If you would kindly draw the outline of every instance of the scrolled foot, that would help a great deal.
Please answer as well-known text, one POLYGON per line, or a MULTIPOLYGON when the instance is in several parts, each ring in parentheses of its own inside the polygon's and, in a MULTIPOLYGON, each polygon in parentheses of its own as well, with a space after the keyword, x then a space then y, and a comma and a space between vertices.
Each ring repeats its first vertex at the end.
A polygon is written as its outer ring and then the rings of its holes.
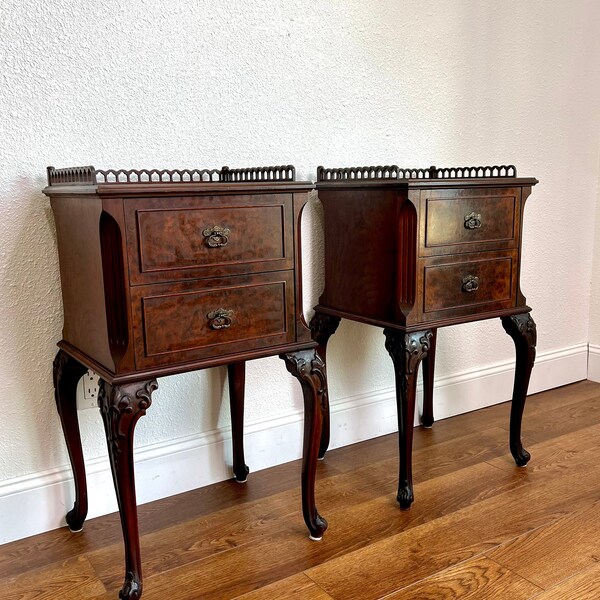
POLYGON ((434 419, 432 418, 428 418, 424 416, 423 416, 422 420, 422 424, 424 428, 430 429, 432 428, 434 423, 434 419))
POLYGON ((250 471, 248 466, 243 464, 243 468, 238 471, 239 472, 234 472, 234 476, 235 480, 239 483, 246 483, 247 481, 248 475, 250 471))
POLYGON ((520 445, 518 448, 511 449, 511 452, 515 461, 516 465, 520 467, 526 467, 531 457, 530 453, 526 450, 520 445))
POLYGON ((401 510, 409 510, 414 500, 414 496, 412 488, 407 484, 398 488, 397 501, 399 502, 401 510))
POLYGON ((119 598, 122 600, 139 600, 142 594, 142 585, 140 581, 129 571, 126 576, 124 584, 119 594, 119 598))
POLYGON ((316 518, 309 523, 311 524, 307 524, 309 529, 309 538, 314 541, 321 541, 322 537, 328 526, 327 521, 317 513, 316 518))
POLYGON ((67 513, 66 517, 66 521, 70 531, 73 533, 77 533, 82 531, 85 519, 85 516, 79 515, 76 509, 76 507, 67 513))

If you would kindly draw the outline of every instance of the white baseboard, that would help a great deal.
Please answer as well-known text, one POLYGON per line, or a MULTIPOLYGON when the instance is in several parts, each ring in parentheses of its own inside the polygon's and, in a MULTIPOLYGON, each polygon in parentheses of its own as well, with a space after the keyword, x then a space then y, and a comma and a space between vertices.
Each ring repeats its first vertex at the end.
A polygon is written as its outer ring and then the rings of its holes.
MULTIPOLYGON (((198 435, 136 449, 136 475, 138 502, 141 504, 228 479, 232 476, 230 464, 230 432, 212 431, 198 435)), ((70 466, 0 482, 0 544, 64 526, 64 514, 73 506, 73 485, 70 466)), ((507 362, 486 368, 437 379, 435 384, 434 401, 435 418, 438 420, 510 400, 515 363, 507 362)), ((397 431, 395 391, 391 388, 331 402, 331 448, 340 447, 397 431)), ((302 413, 295 413, 283 417, 248 424, 245 429, 246 458, 251 470, 256 471, 297 459, 301 456, 302 428, 302 413)), ((588 345, 583 344, 538 355, 532 375, 529 391, 534 393, 584 379, 588 376, 588 345)), ((117 511, 116 500, 107 458, 87 461, 89 518, 117 511)), ((594 347, 598 378, 600 382, 600 347, 594 347)))
POLYGON ((600 346, 592 344, 589 344, 588 365, 588 379, 595 382, 600 382, 600 346))

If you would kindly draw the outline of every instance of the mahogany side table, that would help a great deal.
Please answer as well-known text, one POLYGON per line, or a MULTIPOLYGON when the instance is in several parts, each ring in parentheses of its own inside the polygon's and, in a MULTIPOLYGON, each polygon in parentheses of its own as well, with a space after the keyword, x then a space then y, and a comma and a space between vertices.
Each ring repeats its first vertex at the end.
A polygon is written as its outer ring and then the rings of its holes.
MULTIPOLYGON (((414 499, 412 479, 412 445, 417 373, 421 361, 424 366, 424 394, 423 425, 433 425, 433 384, 436 332, 438 327, 497 317, 514 342, 516 350, 516 368, 510 420, 510 450, 518 466, 525 466, 531 457, 521 444, 521 424, 530 376, 535 358, 536 327, 520 288, 522 222, 525 202, 537 180, 533 178, 518 178, 515 166, 405 169, 393 165, 350 168, 318 168, 317 187, 325 217, 325 288, 311 323, 313 337, 319 344, 319 354, 325 362, 327 342, 343 318, 383 327, 386 347, 394 364, 398 413, 400 458, 398 500, 402 509, 408 509, 414 499)), ((325 414, 319 457, 323 458, 329 443, 329 410, 325 414)))
POLYGON ((87 487, 76 405, 76 389, 79 378, 90 368, 100 375, 99 399, 123 531, 125 550, 125 579, 119 598, 138 600, 142 593, 142 573, 134 476, 133 439, 136 422, 150 407, 157 377, 220 365, 228 365, 231 402, 235 478, 244 482, 247 475, 242 443, 245 361, 278 354, 302 386, 305 407, 302 476, 302 507, 311 539, 319 539, 328 525, 316 509, 314 494, 316 463, 327 391, 325 369, 303 316, 301 287, 300 216, 314 184, 296 180, 293 166, 208 170, 97 170, 89 166, 61 169, 47 167, 48 185, 43 192, 50 197, 56 224, 64 310, 64 328, 54 366, 55 397, 74 474, 76 497, 74 507, 66 516, 71 531, 81 530, 87 514, 87 487))

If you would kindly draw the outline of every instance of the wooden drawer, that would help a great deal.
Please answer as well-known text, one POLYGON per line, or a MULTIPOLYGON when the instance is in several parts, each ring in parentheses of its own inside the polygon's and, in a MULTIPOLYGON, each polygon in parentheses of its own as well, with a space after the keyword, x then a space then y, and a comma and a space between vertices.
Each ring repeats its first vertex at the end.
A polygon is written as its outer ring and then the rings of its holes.
POLYGON ((294 271, 282 271, 263 274, 131 287, 131 295, 136 364, 137 369, 184 362, 294 342, 295 338, 294 271))
POLYGON ((513 307, 516 302, 518 259, 518 251, 479 253, 473 255, 458 255, 420 259, 422 299, 421 311, 424 323, 428 321, 496 310, 513 307))
POLYGON ((125 204, 130 280, 133 285, 147 283, 291 269, 293 265, 293 194, 241 194, 236 195, 146 198, 125 199, 125 204))
POLYGON ((420 221, 420 255, 451 254, 501 249, 517 248, 520 225, 520 205, 521 189, 509 188, 453 189, 421 190, 420 221))

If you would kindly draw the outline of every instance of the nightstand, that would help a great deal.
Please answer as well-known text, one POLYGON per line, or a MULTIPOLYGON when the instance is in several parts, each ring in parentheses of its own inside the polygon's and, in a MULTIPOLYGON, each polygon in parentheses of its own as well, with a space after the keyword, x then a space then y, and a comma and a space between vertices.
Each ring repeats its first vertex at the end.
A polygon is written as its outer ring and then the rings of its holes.
POLYGON ((305 407, 305 427, 302 474, 302 508, 311 538, 319 540, 327 525, 317 512, 314 496, 315 474, 323 411, 327 404, 325 370, 302 312, 300 237, 300 215, 314 184, 296 181, 293 166, 208 170, 97 170, 90 166, 62 169, 48 168, 48 185, 43 192, 50 197, 56 224, 64 310, 64 329, 54 367, 55 396, 75 478, 76 501, 66 520, 71 530, 80 530, 87 515, 86 479, 76 408, 76 383, 89 367, 100 375, 99 399, 124 535, 126 574, 120 598, 137 599, 142 595, 142 576, 134 476, 133 439, 136 422, 150 407, 157 377, 220 365, 228 365, 231 402, 235 477, 242 482, 247 476, 242 443, 245 361, 278 354, 302 385, 305 407))
MULTIPOLYGON (((420 363, 424 363, 424 398, 423 425, 433 425, 432 401, 436 332, 438 327, 498 317, 516 346, 516 368, 510 422, 510 449, 517 465, 526 466, 530 456, 521 444, 521 424, 531 370, 535 359, 536 327, 520 288, 522 225, 525 202, 537 180, 532 178, 518 178, 514 166, 408 169, 391 166, 349 168, 319 168, 317 186, 325 217, 325 288, 311 323, 314 338, 319 344, 319 354, 325 360, 327 342, 343 318, 383 327, 385 345, 394 363, 398 413, 400 464, 398 500, 403 509, 409 508, 414 499, 412 479, 412 444, 417 374, 420 363)), ((329 416, 326 412, 319 454, 323 458, 329 442, 329 416)))

